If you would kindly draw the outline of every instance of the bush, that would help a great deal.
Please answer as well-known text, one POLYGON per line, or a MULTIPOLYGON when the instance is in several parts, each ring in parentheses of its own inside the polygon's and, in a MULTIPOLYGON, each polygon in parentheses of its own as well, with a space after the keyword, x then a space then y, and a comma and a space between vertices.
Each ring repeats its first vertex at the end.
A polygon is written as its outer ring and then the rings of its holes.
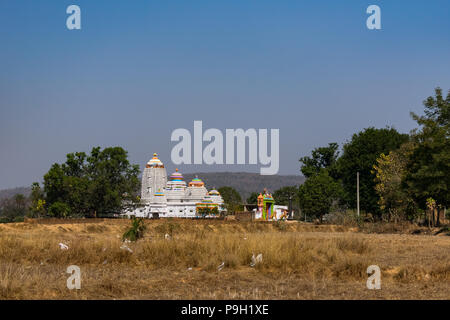
POLYGON ((125 240, 136 241, 141 238, 142 238, 146 227, 144 223, 144 219, 143 218, 139 218, 133 217, 132 220, 131 226, 123 235, 122 240, 125 241, 125 240))
POLYGON ((48 211, 49 215, 53 217, 59 218, 63 218, 69 216, 71 211, 70 207, 65 203, 61 202, 54 202, 50 207, 48 211))

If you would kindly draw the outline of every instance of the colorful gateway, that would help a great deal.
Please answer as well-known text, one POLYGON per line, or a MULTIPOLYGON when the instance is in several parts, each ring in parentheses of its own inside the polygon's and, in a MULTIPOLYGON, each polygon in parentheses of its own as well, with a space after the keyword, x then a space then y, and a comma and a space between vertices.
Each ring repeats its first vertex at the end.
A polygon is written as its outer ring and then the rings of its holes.
POLYGON ((257 199, 257 209, 255 209, 255 219, 260 220, 272 221, 275 220, 282 220, 287 219, 287 215, 288 207, 286 206, 276 205, 272 194, 268 193, 266 188, 264 191, 264 195, 260 193, 257 199))
POLYGON ((187 185, 182 174, 177 169, 170 177, 168 182, 166 170, 163 163, 159 160, 156 152, 153 157, 147 164, 142 176, 141 197, 141 203, 135 210, 125 212, 124 215, 151 218, 158 218, 171 217, 184 218, 207 217, 215 217, 225 211, 223 199, 217 190, 212 190, 208 192, 203 181, 197 177, 195 178, 187 185))

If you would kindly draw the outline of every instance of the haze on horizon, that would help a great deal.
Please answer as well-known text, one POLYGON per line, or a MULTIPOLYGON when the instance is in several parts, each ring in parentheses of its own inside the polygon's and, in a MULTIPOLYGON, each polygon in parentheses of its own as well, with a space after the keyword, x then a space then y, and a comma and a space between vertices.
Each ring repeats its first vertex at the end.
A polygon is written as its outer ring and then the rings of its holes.
MULTIPOLYGON (((130 162, 143 166, 156 151, 170 172, 176 168, 170 161, 170 152, 175 143, 170 142, 171 131, 178 128, 193 130, 194 120, 203 120, 204 129, 280 128, 280 174, 300 174, 298 158, 310 153, 313 148, 335 142, 342 144, 363 128, 392 126, 401 132, 408 132, 417 126, 408 113, 423 113, 422 101, 439 86, 446 92, 450 87, 450 2, 445 0, 400 2, 382 1, 253 1, 147 1, 65 0, 57 1, 5 0, 0 3, 0 148, 0 189, 29 185, 40 180, 54 162, 64 162, 66 153, 78 151, 89 152, 92 147, 120 146, 129 151, 130 162), (66 27, 66 8, 71 4, 80 5, 82 12, 82 31, 69 31, 66 27), (371 4, 380 5, 382 12, 382 30, 371 31, 366 28, 366 8, 371 4)), ((258 172, 260 166, 226 166, 187 165, 179 167, 182 172, 245 171, 258 172)))

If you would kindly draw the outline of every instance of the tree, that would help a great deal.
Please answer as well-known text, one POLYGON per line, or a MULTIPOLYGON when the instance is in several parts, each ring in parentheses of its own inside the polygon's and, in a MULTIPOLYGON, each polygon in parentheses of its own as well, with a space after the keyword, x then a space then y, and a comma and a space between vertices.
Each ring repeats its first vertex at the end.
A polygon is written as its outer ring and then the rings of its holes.
POLYGON ((38 218, 45 215, 46 214, 45 205, 46 204, 45 197, 44 193, 39 184, 39 183, 36 182, 32 184, 30 198, 30 212, 32 217, 36 217, 38 218))
POLYGON ((242 204, 241 206, 242 200, 240 195, 234 188, 227 186, 225 186, 218 189, 218 190, 221 195, 223 199, 228 212, 231 213, 242 210, 242 204))
MULTIPOLYGON (((277 190, 273 193, 273 197, 275 201, 275 204, 289 206, 290 203, 292 207, 288 209, 298 213, 300 208, 299 205, 299 188, 296 186, 287 186, 281 188, 277 190)), ((297 214, 294 213, 294 216, 298 217, 297 214)))
POLYGON ((322 216, 329 213, 334 201, 339 198, 342 191, 340 184, 330 177, 328 171, 323 169, 316 174, 308 178, 299 188, 299 192, 300 206, 302 210, 306 215, 316 217, 322 221, 322 216))
POLYGON ((388 220, 395 220, 408 218, 410 219, 414 218, 416 212, 414 202, 407 191, 402 186, 402 182, 406 174, 406 166, 410 156, 415 148, 415 144, 411 141, 402 145, 398 150, 392 151, 386 156, 383 152, 376 161, 377 163, 373 166, 376 184, 375 189, 379 197, 378 203, 382 211, 388 215, 388 220))
MULTIPOLYGON (((431 198, 436 202, 436 206, 441 210, 449 206, 450 202, 450 89, 445 100, 442 94, 442 89, 436 88, 434 97, 430 96, 424 101, 425 111, 425 116, 419 116, 413 113, 411 115, 417 122, 422 129, 413 133, 413 138, 417 146, 411 156, 407 165, 407 173, 404 184, 407 189, 411 192, 413 198, 422 209, 427 209, 427 199, 431 198)), ((440 224, 438 219, 435 224, 440 224)))
POLYGON ((301 171, 306 178, 310 177, 320 172, 320 170, 325 169, 329 170, 329 174, 332 176, 336 176, 335 167, 336 163, 339 155, 337 143, 329 143, 328 147, 321 147, 317 148, 312 151, 311 157, 306 156, 299 159, 302 164, 301 171))
POLYGON ((375 190, 375 176, 372 172, 373 166, 382 153, 387 154, 391 151, 398 149, 404 143, 408 141, 409 137, 407 134, 401 134, 393 128, 388 128, 378 129, 371 127, 353 135, 351 141, 344 145, 342 155, 338 160, 336 164, 337 175, 341 179, 344 190, 344 203, 351 208, 356 208, 356 177, 358 170, 360 173, 360 205, 362 210, 369 213, 377 214, 381 213, 378 205, 379 197, 375 190))
POLYGON ((281 188, 277 190, 273 193, 273 197, 275 201, 276 204, 283 205, 287 205, 289 204, 289 200, 292 196, 292 202, 298 202, 298 187, 296 186, 287 186, 281 188))
POLYGON ((247 204, 257 204, 257 199, 259 194, 255 192, 252 192, 250 196, 246 199, 247 204))
POLYGON ((27 212, 28 203, 27 202, 27 198, 22 194, 16 194, 13 198, 3 199, 1 207, 2 207, 1 214, 4 221, 10 222, 22 219, 26 216, 27 212))
POLYGON ((71 207, 67 204, 63 202, 58 201, 53 203, 49 206, 48 212, 49 216, 56 218, 65 218, 71 215, 71 207))
POLYGON ((93 148, 89 156, 82 152, 68 154, 65 164, 54 164, 44 178, 44 187, 46 206, 50 214, 59 215, 63 214, 87 216, 99 216, 122 211, 124 206, 137 201, 136 194, 139 187, 138 173, 139 169, 137 165, 131 165, 127 158, 127 152, 119 147, 101 149, 93 148))

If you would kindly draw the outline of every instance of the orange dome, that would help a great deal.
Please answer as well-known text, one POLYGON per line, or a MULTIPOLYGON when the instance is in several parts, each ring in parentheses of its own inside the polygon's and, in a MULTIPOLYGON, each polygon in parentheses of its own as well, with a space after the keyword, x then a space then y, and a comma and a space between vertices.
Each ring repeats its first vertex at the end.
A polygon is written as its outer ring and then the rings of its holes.
POLYGON ((195 178, 189 183, 189 187, 202 187, 204 186, 204 182, 196 176, 196 178, 195 178))

